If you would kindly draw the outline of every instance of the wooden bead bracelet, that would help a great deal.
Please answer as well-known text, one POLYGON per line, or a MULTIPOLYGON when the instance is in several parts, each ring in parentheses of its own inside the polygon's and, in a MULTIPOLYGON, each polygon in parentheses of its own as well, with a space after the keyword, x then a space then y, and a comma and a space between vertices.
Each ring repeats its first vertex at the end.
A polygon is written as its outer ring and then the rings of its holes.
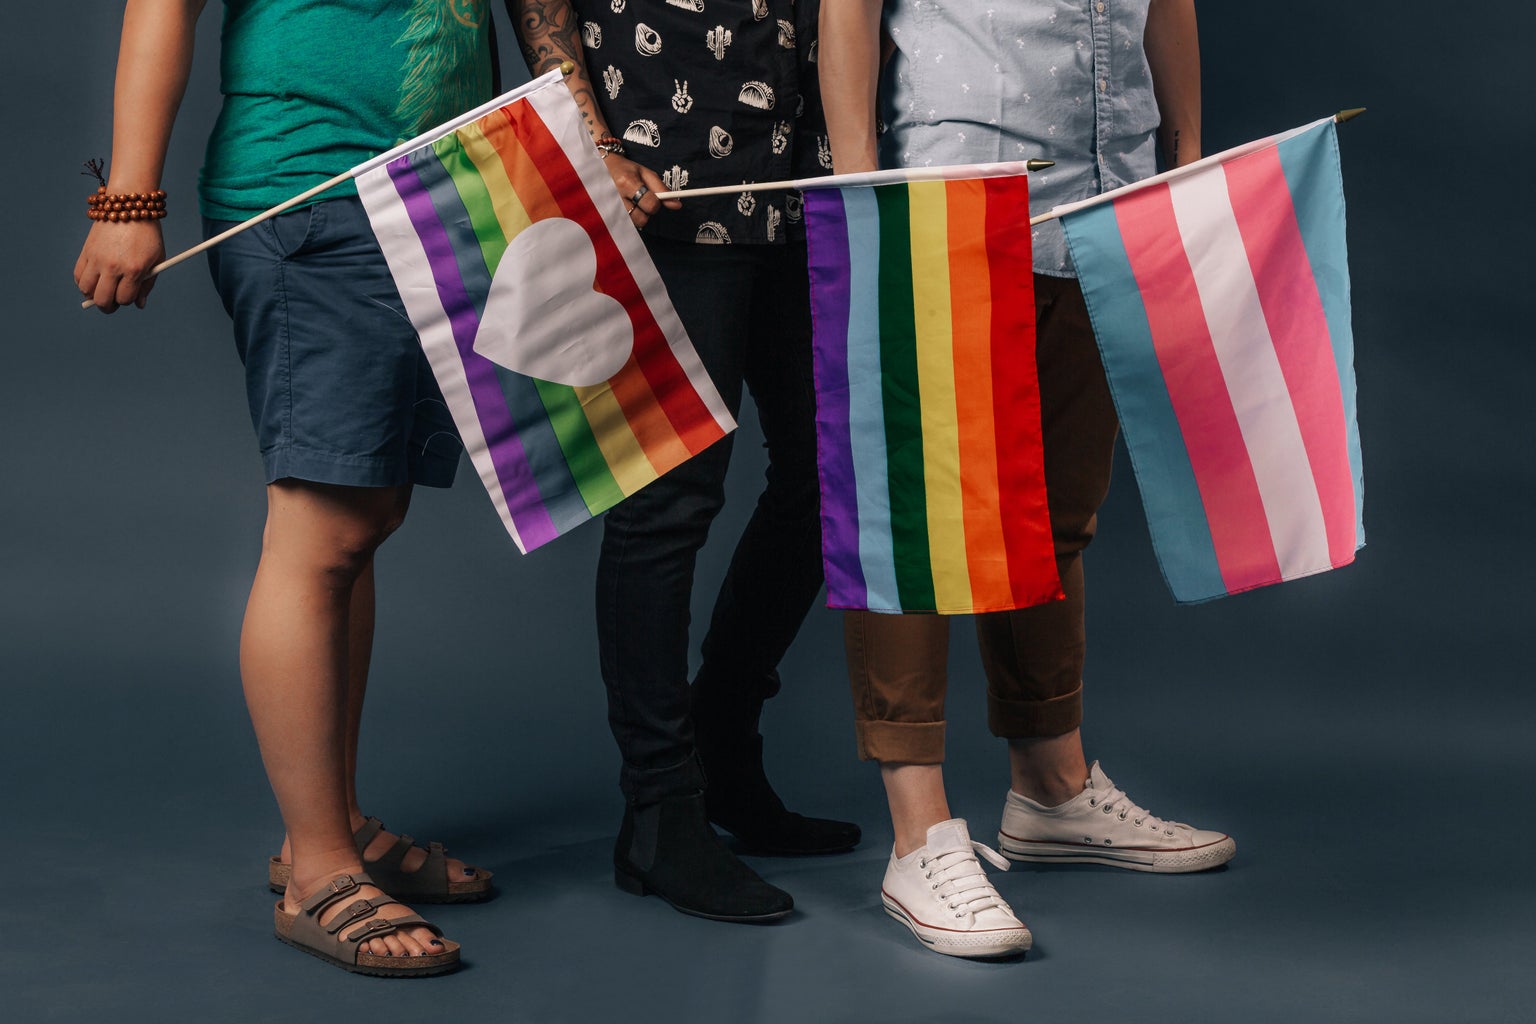
POLYGON ((603 159, 612 154, 625 155, 625 148, 621 140, 609 134, 594 137, 594 145, 599 151, 603 159))
POLYGON ((88 215, 91 220, 119 222, 158 219, 166 217, 166 192, 158 189, 144 193, 109 193, 104 185, 88 198, 88 215))

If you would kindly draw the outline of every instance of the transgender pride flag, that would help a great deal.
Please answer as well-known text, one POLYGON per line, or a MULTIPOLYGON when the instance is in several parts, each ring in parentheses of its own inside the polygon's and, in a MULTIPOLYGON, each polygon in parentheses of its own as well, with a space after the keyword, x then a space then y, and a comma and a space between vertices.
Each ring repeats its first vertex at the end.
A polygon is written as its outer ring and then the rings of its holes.
POLYGON ((358 190, 399 291, 476 469, 514 541, 524 553, 587 521, 722 437, 735 424, 703 367, 556 71, 353 170, 358 190))
POLYGON ((1058 208, 1080 278, 1143 497, 1159 564, 1177 601, 1194 602, 1321 572, 1349 563, 1364 542, 1362 473, 1356 411, 1344 206, 1335 124, 1330 118, 1219 155, 1084 203, 1058 208))

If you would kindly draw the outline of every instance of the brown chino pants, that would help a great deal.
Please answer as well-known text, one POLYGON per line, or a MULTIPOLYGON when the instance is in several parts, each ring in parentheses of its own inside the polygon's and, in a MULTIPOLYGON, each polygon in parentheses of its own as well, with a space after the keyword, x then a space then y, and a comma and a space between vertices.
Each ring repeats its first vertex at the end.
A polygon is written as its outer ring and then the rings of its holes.
MULTIPOLYGON (((990 731, 1003 738, 1058 736, 1079 727, 1082 715, 1081 680, 1085 649, 1083 551, 1094 535, 1097 510, 1107 494, 1118 422, 1077 280, 1034 275, 1037 322, 1037 365, 1041 398, 1045 474, 1055 552, 1065 599, 1038 607, 975 616, 976 632, 988 685, 988 716, 990 731)), ((950 617, 933 614, 895 615, 853 611, 845 613, 844 630, 859 757, 891 763, 937 764, 943 762, 950 617)))

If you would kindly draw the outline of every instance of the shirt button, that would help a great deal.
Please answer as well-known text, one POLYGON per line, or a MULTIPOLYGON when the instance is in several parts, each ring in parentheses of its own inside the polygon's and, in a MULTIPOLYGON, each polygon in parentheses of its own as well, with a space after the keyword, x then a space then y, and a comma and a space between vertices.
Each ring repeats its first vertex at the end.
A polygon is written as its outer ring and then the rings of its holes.
POLYGON ((1099 88, 1101 92, 1107 92, 1108 84, 1107 79, 1101 79, 1099 83, 1099 88))
POLYGON ((1105 5, 1103 0, 1098 0, 1095 6, 1096 10, 1099 14, 1103 14, 1105 9, 1105 5))

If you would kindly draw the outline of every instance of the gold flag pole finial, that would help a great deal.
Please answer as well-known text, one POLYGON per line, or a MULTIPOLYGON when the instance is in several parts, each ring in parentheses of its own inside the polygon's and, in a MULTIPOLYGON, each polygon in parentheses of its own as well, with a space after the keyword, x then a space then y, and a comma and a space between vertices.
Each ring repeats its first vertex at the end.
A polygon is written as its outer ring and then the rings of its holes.
POLYGON ((1357 108, 1350 108, 1339 111, 1334 117, 1335 124, 1341 124, 1353 119, 1365 112, 1367 108, 1361 107, 1357 108))
POLYGON ((1055 161, 1039 159, 1029 159, 1025 164, 1027 172, 1033 172, 1043 170, 1055 165, 1055 161))
POLYGON ((568 77, 575 72, 576 66, 573 61, 565 60, 559 66, 559 70, 563 76, 568 77))

